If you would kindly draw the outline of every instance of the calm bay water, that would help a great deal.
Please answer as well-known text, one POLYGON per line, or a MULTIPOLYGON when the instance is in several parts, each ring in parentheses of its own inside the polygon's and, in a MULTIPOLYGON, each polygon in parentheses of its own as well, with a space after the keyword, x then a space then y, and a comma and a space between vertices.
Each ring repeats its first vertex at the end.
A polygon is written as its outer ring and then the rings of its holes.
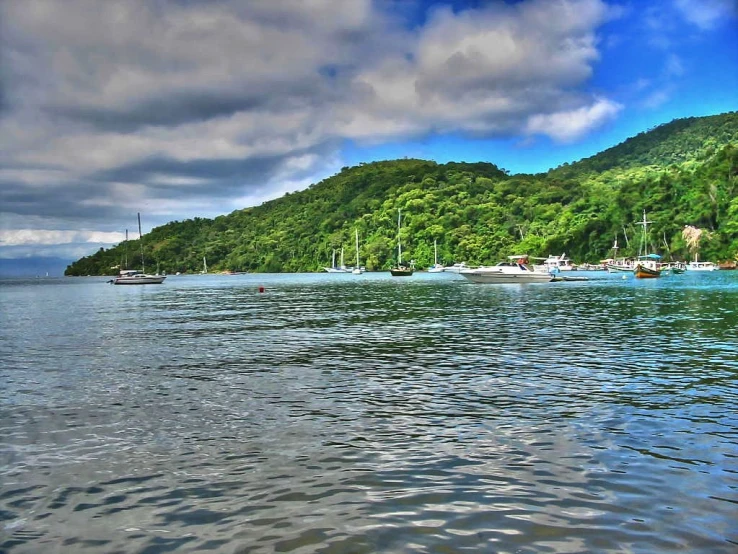
POLYGON ((115 287, 99 278, 0 280, 0 552, 156 553, 205 551, 231 553, 493 552, 497 553, 674 552, 736 553, 738 540, 738 272, 715 272, 642 281, 592 273, 588 282, 529 285, 473 285, 452 274, 419 274, 406 280, 385 275, 305 275, 172 276, 161 286, 115 287))

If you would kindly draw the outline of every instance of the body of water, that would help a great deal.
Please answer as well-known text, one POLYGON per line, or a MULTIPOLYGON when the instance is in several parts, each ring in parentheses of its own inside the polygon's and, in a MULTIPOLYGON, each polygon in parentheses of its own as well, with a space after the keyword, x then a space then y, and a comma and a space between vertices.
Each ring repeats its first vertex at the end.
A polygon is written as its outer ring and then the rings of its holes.
POLYGON ((388 274, 172 276, 162 285, 123 287, 108 285, 105 278, 0 280, 0 552, 14 553, 144 553, 177 552, 260 553, 445 553, 738 552, 738 272, 714 272, 640 281, 592 272, 590 281, 525 285, 473 285, 451 274, 417 274, 410 278, 391 278, 388 274))

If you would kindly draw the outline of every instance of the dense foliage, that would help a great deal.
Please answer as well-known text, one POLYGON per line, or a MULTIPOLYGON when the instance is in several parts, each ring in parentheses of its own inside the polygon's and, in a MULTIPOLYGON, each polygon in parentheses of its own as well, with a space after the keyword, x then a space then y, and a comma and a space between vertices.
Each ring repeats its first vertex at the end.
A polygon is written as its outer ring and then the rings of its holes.
MULTIPOLYGON (((331 263, 332 251, 343 248, 347 264, 355 260, 354 232, 359 231, 361 264, 372 270, 388 269, 396 259, 398 208, 403 214, 401 234, 404 261, 414 259, 420 268, 433 264, 433 243, 437 241, 440 262, 493 263, 512 253, 546 256, 565 252, 577 262, 596 262, 608 256, 617 236, 621 255, 637 254, 637 224, 645 209, 651 222, 649 235, 655 248, 668 258, 684 259, 691 255, 682 233, 686 224, 706 231, 699 249, 700 259, 725 260, 738 255, 738 112, 723 115, 677 120, 632 138, 593 157, 537 175, 511 175, 490 163, 438 163, 413 159, 368 163, 346 169, 306 190, 210 220, 199 218, 160 226, 144 237, 145 265, 167 273, 200 271, 205 257, 210 270, 265 272, 318 271, 331 263)), ((129 267, 140 267, 140 243, 136 239, 78 260, 67 268, 66 275, 111 274, 128 261, 129 267)))

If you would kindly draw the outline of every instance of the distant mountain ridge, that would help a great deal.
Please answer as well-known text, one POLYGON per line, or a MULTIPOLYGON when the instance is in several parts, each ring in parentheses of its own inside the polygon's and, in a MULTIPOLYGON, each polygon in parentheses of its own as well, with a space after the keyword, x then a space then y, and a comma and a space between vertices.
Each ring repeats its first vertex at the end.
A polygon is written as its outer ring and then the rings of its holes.
MULTIPOLYGON (((725 114, 711 116, 682 118, 654 127, 599 153, 568 165, 569 170, 580 172, 592 171, 601 172, 618 168, 623 169, 641 166, 666 166, 709 157, 718 149, 736 140, 738 132, 738 112, 730 112, 725 114)), ((562 169, 556 168, 552 172, 562 169)))
MULTIPOLYGON (((596 155, 537 175, 510 174, 491 163, 445 163, 413 159, 375 162, 349 167, 305 190, 210 220, 202 218, 168 223, 145 236, 146 266, 171 273, 200 271, 205 256, 210 270, 266 272, 318 271, 330 263, 332 251, 343 248, 346 260, 355 259, 354 231, 360 231, 360 258, 370 270, 388 269, 396 253, 397 209, 403 210, 403 259, 414 259, 419 267, 432 264, 434 239, 442 262, 493 263, 507 254, 523 252, 533 255, 567 252, 576 262, 594 262, 607 256, 614 239, 619 236, 623 254, 631 253, 643 209, 653 222, 653 238, 665 256, 683 258, 692 256, 680 234, 685 224, 707 229, 711 238, 700 245, 700 258, 731 259, 738 253, 738 112, 676 120, 638 135, 596 155)), ((124 244, 75 261, 67 268, 66 275, 113 274, 124 259, 124 244)), ((138 251, 138 240, 127 246, 138 251)))

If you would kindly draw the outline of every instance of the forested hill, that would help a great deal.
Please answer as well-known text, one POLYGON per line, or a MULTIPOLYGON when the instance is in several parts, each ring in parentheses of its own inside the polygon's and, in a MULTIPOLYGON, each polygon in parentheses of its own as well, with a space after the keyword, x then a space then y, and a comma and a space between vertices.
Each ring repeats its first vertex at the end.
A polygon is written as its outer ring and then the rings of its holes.
MULTIPOLYGON (((638 225, 644 209, 648 214, 651 243, 667 258, 684 259, 691 256, 681 235, 685 224, 707 230, 699 247, 700 259, 731 260, 738 254, 738 112, 723 115, 677 120, 643 133, 590 158, 537 175, 510 175, 491 163, 446 163, 411 159, 368 163, 346 169, 306 190, 210 220, 198 218, 157 227, 144 237, 146 268, 169 272, 199 272, 205 256, 210 270, 277 272, 318 271, 330 264, 332 252, 343 250, 348 265, 355 260, 354 233, 360 231, 360 262, 371 270, 388 269, 395 260, 398 209, 402 209, 403 260, 414 259, 419 268, 433 264, 433 242, 437 240, 440 262, 494 263, 508 254, 548 255, 565 252, 577 262, 595 262, 608 256, 615 237, 621 246, 620 255, 636 254, 638 225)), ((111 275, 127 260, 139 260, 139 241, 131 241, 78 260, 67 268, 66 275, 111 275)))
POLYGON ((735 144, 738 128, 738 111, 714 116, 678 119, 646 131, 596 155, 572 164, 568 164, 551 171, 567 175, 606 171, 612 169, 625 169, 634 167, 654 165, 664 167, 691 161, 703 161, 715 154, 716 150, 732 142, 735 144))

